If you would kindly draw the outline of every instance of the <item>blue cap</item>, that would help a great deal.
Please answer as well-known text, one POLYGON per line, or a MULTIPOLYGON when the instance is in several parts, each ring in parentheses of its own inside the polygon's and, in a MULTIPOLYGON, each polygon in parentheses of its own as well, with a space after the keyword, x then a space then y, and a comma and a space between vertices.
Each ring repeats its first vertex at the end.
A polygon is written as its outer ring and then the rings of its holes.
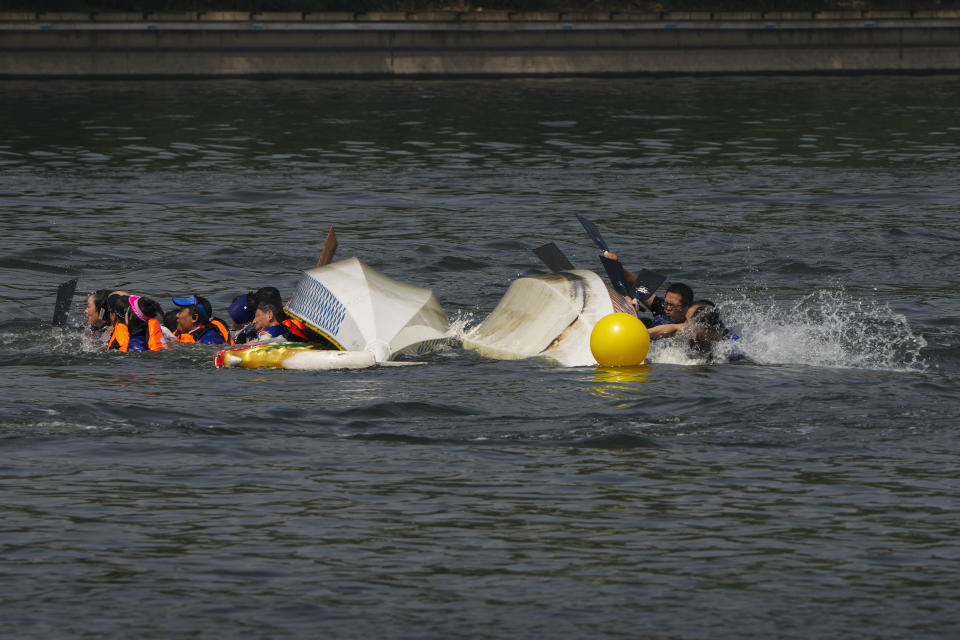
POLYGON ((233 303, 229 306, 228 313, 236 324, 245 324, 251 322, 253 319, 255 311, 251 306, 248 300, 248 294, 241 294, 234 299, 233 303))
POLYGON ((196 295, 192 295, 188 297, 173 297, 172 300, 174 304, 181 307, 196 306, 202 311, 205 316, 210 317, 212 311, 206 307, 196 295))

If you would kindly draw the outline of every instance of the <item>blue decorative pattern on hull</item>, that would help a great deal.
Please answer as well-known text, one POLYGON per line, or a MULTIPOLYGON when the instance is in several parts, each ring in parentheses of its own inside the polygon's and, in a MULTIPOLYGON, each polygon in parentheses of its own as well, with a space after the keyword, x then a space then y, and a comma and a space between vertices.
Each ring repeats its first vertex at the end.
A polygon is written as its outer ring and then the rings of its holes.
POLYGON ((291 313, 322 330, 330 336, 335 337, 346 315, 346 308, 330 291, 319 282, 305 274, 299 281, 288 306, 291 313))

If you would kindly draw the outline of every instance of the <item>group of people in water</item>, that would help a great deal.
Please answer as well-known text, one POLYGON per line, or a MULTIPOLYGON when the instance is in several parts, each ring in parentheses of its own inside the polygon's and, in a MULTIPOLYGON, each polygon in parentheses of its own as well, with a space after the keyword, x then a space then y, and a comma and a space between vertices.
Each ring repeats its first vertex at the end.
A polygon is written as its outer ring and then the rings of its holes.
POLYGON ((318 337, 300 321, 285 314, 281 295, 275 287, 263 287, 256 291, 238 295, 228 309, 232 327, 215 315, 209 299, 197 294, 171 298, 176 308, 165 312, 159 302, 144 296, 132 295, 125 291, 102 289, 88 295, 85 314, 89 331, 106 343, 107 349, 125 352, 157 351, 167 349, 174 343, 195 343, 213 345, 231 345, 252 342, 266 343, 280 341, 312 341, 318 337))
MULTIPOLYGON (((637 312, 639 317, 647 327, 651 341, 674 337, 686 341, 686 347, 695 355, 710 357, 713 345, 718 341, 727 338, 738 338, 722 322, 719 310, 712 301, 705 299, 695 299, 692 287, 680 282, 673 283, 667 288, 664 297, 656 296, 655 287, 645 287, 633 273, 624 269, 627 285, 631 294, 625 298, 637 312)), ((603 257, 616 261, 618 257, 612 252, 604 251, 603 257)))
MULTIPOLYGON (((88 295, 85 313, 89 331, 104 341, 108 350, 127 352, 157 351, 167 349, 174 343, 195 343, 211 345, 227 345, 286 341, 303 342, 326 342, 325 338, 297 319, 286 315, 280 292, 275 287, 263 287, 258 290, 236 296, 227 310, 233 326, 214 315, 210 300, 198 294, 170 298, 175 308, 165 312, 159 302, 144 296, 132 295, 125 291, 101 289, 88 295)), ((671 284, 661 298, 655 292, 663 280, 662 276, 653 284, 642 282, 636 274, 623 270, 630 293, 626 298, 648 329, 651 340, 675 337, 693 354, 710 357, 713 345, 719 340, 737 337, 725 327, 713 302, 705 299, 695 300, 691 286, 678 282, 671 284)), ((602 256, 617 261, 616 255, 607 251, 602 256)))

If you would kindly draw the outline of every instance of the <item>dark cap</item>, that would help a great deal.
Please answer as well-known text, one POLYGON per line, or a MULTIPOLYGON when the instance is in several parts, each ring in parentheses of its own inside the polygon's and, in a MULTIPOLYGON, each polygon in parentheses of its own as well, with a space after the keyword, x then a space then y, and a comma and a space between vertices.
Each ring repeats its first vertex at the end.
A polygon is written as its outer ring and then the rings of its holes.
POLYGON ((238 324, 245 324, 253 320, 255 310, 249 299, 249 294, 241 294, 234 299, 228 310, 230 317, 238 324))

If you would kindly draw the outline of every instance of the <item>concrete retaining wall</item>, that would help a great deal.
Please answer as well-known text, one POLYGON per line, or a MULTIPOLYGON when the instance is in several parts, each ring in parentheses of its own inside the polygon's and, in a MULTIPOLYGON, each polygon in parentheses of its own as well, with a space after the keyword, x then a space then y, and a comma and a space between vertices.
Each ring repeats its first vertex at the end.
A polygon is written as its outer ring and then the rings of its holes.
POLYGON ((621 13, 577 14, 488 12, 380 13, 373 14, 205 13, 0 14, 0 77, 330 76, 383 77, 426 76, 525 76, 629 74, 868 72, 960 72, 960 11, 931 12, 744 13, 625 14, 621 13))

